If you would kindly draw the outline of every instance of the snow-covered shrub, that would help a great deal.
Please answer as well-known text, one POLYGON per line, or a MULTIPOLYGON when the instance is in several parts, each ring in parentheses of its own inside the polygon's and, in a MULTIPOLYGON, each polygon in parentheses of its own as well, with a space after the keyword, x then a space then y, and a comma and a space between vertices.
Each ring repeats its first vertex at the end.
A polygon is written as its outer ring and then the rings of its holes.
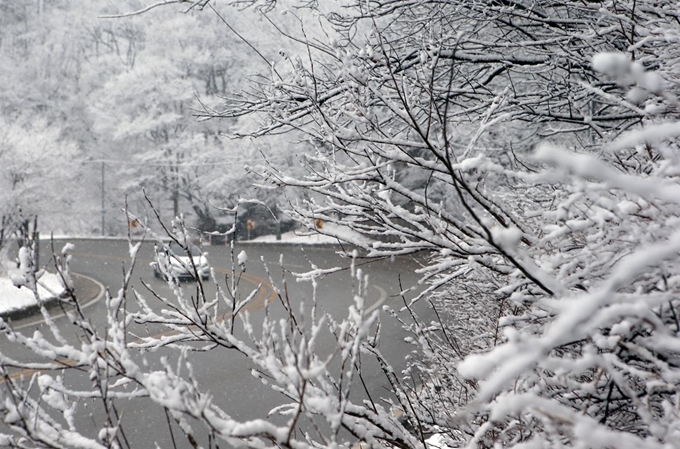
POLYGON ((554 295, 532 300, 518 295, 510 299, 525 307, 521 314, 503 317, 504 342, 488 353, 469 356, 458 369, 466 378, 483 379, 471 410, 485 415, 489 421, 477 430, 474 440, 481 444, 501 443, 507 446, 531 441, 532 447, 673 447, 679 445, 677 391, 680 369, 678 300, 680 224, 678 169, 680 125, 678 118, 677 87, 662 76, 680 71, 677 57, 658 61, 667 71, 646 71, 626 54, 595 54, 592 67, 622 88, 615 94, 603 94, 607 100, 623 104, 634 89, 647 88, 648 105, 655 104, 654 112, 642 116, 643 125, 616 136, 596 154, 544 144, 535 151, 535 163, 545 164, 538 173, 516 173, 516 181, 544 192, 546 186, 556 193, 548 210, 540 205, 526 213, 538 217, 542 236, 526 251, 562 289, 554 295), (660 104, 669 112, 658 113, 660 104))

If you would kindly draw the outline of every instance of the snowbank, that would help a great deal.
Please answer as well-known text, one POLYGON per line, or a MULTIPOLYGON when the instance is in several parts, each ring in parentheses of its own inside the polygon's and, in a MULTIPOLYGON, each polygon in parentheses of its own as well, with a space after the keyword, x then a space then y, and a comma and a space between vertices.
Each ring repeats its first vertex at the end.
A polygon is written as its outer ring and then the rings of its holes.
MULTIPOLYGON (((19 288, 15 287, 9 278, 0 277, 0 315, 4 315, 38 305, 32 292, 26 288, 19 288)), ((57 275, 45 272, 39 281, 38 293, 42 299, 49 299, 62 294, 64 290, 57 275)))
POLYGON ((240 242, 269 242, 299 244, 337 244, 338 240, 334 235, 343 240, 353 241, 370 242, 368 238, 349 228, 332 223, 325 223, 322 232, 325 234, 315 233, 311 231, 297 230, 285 233, 281 235, 281 239, 277 240, 275 235, 267 235, 258 237, 254 239, 240 242))

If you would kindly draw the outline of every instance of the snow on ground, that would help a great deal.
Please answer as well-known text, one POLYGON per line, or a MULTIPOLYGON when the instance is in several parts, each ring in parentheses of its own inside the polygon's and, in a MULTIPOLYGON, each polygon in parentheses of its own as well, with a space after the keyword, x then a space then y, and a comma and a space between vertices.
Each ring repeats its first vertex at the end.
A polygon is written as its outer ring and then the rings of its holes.
POLYGON ((364 236, 348 228, 332 223, 325 223, 322 230, 323 234, 312 231, 297 230, 281 234, 281 240, 278 242, 275 235, 267 235, 258 237, 247 242, 271 242, 303 244, 337 244, 338 240, 335 236, 337 236, 344 240, 359 241, 368 242, 369 240, 364 236))
MULTIPOLYGON (((7 277, 0 277, 0 314, 4 314, 23 309, 37 305, 33 292, 24 287, 20 288, 15 287, 11 280, 7 277)), ((56 274, 45 272, 39 281, 39 285, 38 292, 41 298, 47 299, 63 293, 64 290, 56 274)))
MULTIPOLYGON (((296 231, 290 231, 292 232, 282 233, 280 242, 287 243, 314 244, 320 244, 335 243, 338 241, 331 237, 319 234, 311 235, 298 235, 296 231)), ((277 240, 275 235, 265 235, 243 242, 270 242, 275 243, 277 240)))

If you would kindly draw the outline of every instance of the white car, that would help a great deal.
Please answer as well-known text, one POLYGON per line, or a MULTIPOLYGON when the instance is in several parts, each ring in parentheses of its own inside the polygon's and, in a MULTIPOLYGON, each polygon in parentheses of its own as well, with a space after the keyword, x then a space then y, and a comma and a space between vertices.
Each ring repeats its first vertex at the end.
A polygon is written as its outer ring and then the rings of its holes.
POLYGON ((196 279, 196 273, 204 280, 208 280, 210 276, 210 267, 206 257, 207 253, 202 252, 197 246, 191 245, 188 252, 176 243, 172 242, 168 247, 169 251, 165 248, 157 248, 157 257, 155 261, 150 263, 155 277, 167 279, 169 275, 179 280, 184 279, 196 279))

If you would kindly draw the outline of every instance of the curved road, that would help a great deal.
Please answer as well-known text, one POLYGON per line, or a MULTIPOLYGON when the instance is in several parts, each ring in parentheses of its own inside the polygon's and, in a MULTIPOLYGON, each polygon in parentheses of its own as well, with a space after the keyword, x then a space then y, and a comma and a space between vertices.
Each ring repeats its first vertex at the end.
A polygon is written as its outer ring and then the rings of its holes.
MULTIPOLYGON (((190 355, 196 376, 201 382, 201 388, 214 394, 214 401, 235 419, 266 418, 270 409, 280 404, 281 398, 252 377, 250 363, 235 352, 218 349, 207 353, 197 353, 190 355)), ((248 255, 247 271, 244 275, 244 294, 261 284, 261 291, 250 306, 251 321, 256 322, 265 301, 275 301, 276 296, 269 282, 264 265, 268 266, 275 283, 279 283, 283 272, 301 272, 336 267, 349 267, 350 261, 337 255, 338 247, 240 243, 236 245, 234 255, 244 249, 248 255), (284 269, 278 264, 282 260, 284 269)), ((71 270, 94 279, 115 294, 121 287, 123 270, 129 266, 129 250, 126 240, 71 240, 75 246, 71 270)), ((412 286, 417 280, 414 270, 419 266, 416 260, 403 259, 377 261, 361 267, 370 279, 369 288, 365 295, 369 309, 375 309, 386 303, 398 309, 404 301, 398 294, 401 286, 412 286)), ((153 447, 155 441, 162 447, 168 447, 170 437, 163 411, 143 400, 130 400, 128 404, 120 404, 128 440, 132 447, 153 447)), ((325 276, 319 283, 317 298, 322 309, 338 319, 347 315, 347 307, 352 303, 354 281, 350 277, 348 268, 325 276)), ((154 299, 142 282, 147 283, 158 295, 173 297, 165 281, 154 278, 148 263, 152 261, 153 244, 145 242, 139 252, 131 287, 154 305, 154 299)), ((400 369, 404 355, 401 330, 393 319, 383 319, 380 351, 400 369)), ((218 275, 218 281, 224 289, 225 275, 231 271, 232 259, 229 247, 205 247, 209 252, 208 259, 218 275)), ((292 303, 310 299, 313 294, 310 282, 296 282, 293 276, 286 273, 287 290, 292 303)), ((86 313, 96 328, 103 329, 106 325, 105 301, 100 300, 88 306, 86 313)), ((21 360, 36 359, 22 348, 8 342, 2 336, 0 346, 4 353, 21 360)), ((378 369, 364 370, 367 383, 376 389, 383 391, 384 383, 378 369)), ((98 422, 97 403, 93 402, 90 408, 84 399, 83 407, 79 407, 79 414, 83 419, 98 422)), ((26 326, 26 333, 42 326, 30 318, 14 324, 26 326)), ((214 297, 217 287, 210 281, 205 283, 206 297, 214 297)), ((320 351, 331 351, 333 341, 329 338, 319 344, 320 351)), ((196 290, 193 282, 181 284, 188 296, 196 290)), ((159 363, 158 354, 148 356, 150 365, 159 363)), ((55 242, 55 249, 60 250, 64 242, 55 242)), ((163 330, 145 329, 152 335, 163 330)), ((186 442, 180 440, 179 447, 189 447, 186 442)), ((129 296, 128 307, 134 307, 133 300, 129 296)), ((43 249, 44 255, 51 251, 48 247, 43 249)), ((67 326, 66 318, 60 320, 67 326)))

